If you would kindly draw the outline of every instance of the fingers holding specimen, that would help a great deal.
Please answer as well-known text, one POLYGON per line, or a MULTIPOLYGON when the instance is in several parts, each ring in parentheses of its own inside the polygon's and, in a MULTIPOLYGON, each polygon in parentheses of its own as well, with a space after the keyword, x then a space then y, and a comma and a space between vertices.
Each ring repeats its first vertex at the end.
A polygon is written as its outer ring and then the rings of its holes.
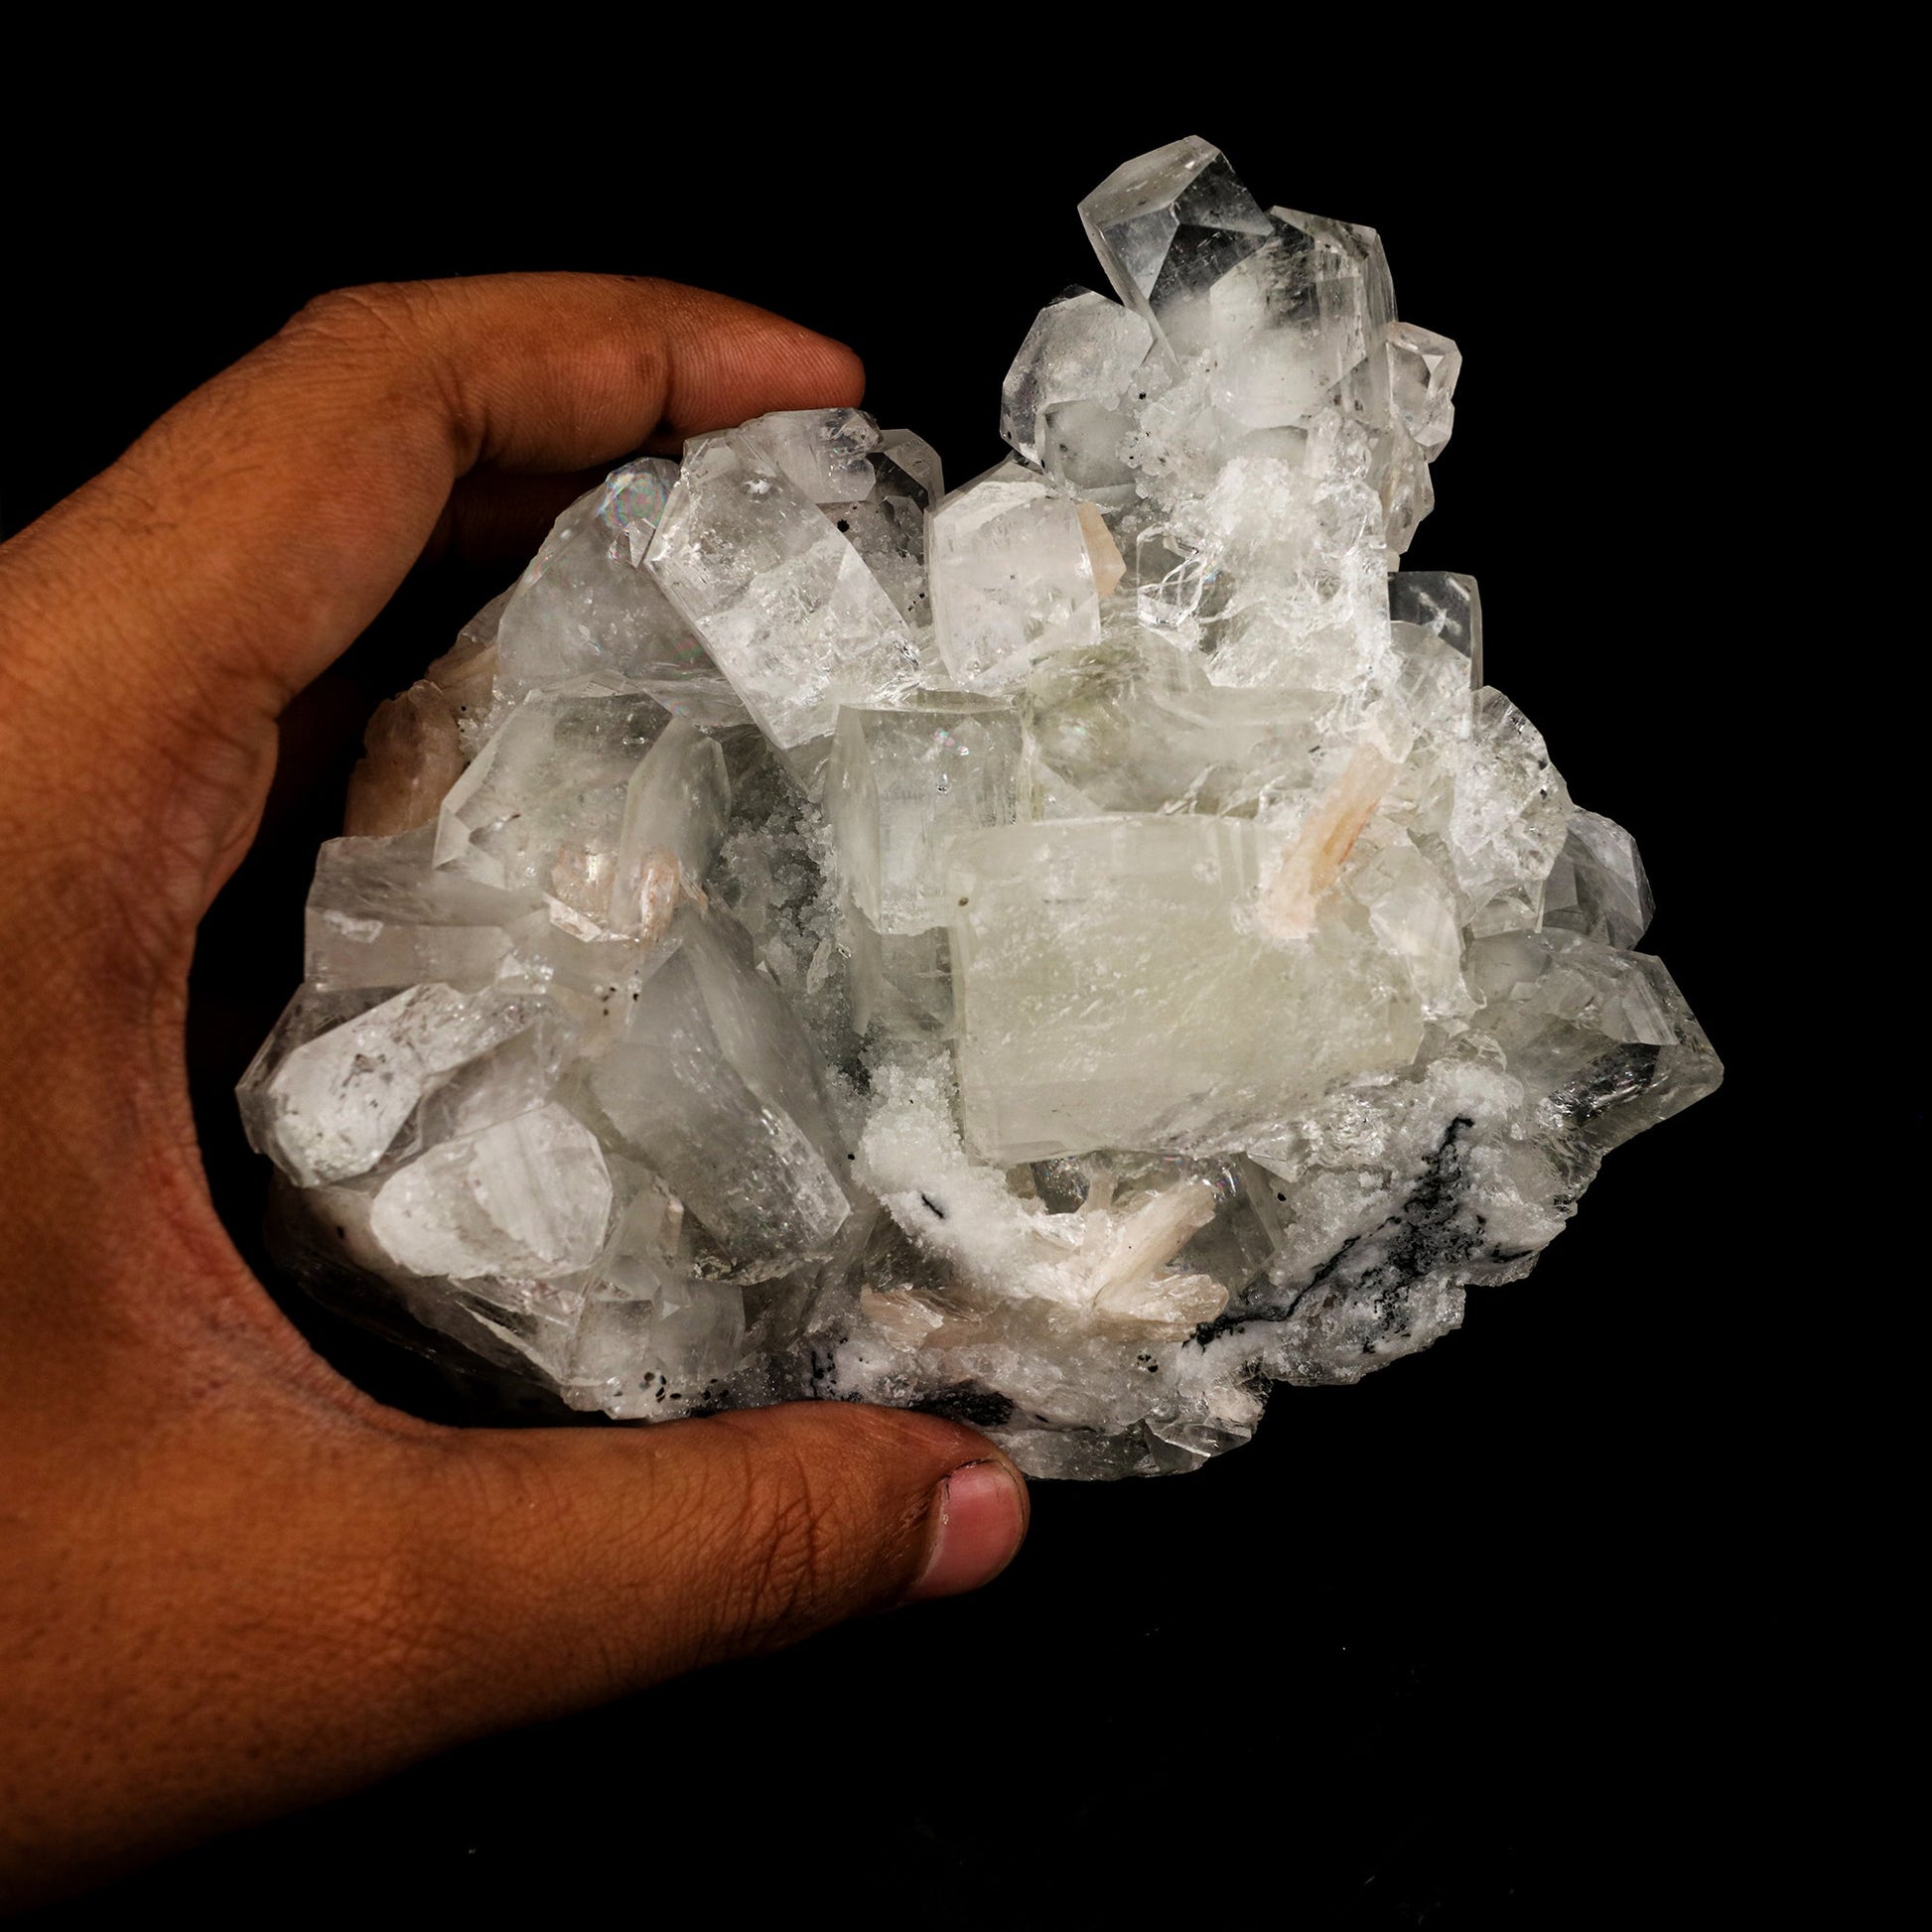
MULTIPOLYGON (((174 409, 110 471, 43 521, 114 520, 110 593, 139 605, 163 664, 173 670, 182 652, 234 678, 266 685, 277 703, 319 671, 375 614, 435 530, 456 479, 472 470, 552 476, 604 465, 651 440, 668 441, 767 410, 857 399, 864 378, 850 350, 747 304, 666 283, 594 275, 512 275, 339 291, 311 303, 279 335, 174 409)), ((128 640, 136 671, 144 657, 137 625, 128 640)))
POLYGON ((802 1404, 631 1431, 475 1433, 442 1446, 436 1475, 417 1494, 429 1596, 456 1609, 472 1721, 480 1726, 523 1720, 638 1688, 699 1664, 777 1647, 859 1613, 975 1588, 1007 1567, 1027 1532, 1026 1483, 997 1449, 973 1432, 931 1417, 832 1404, 802 1404))
POLYGON ((851 350, 744 303, 667 283, 615 276, 536 274, 373 287, 320 297, 273 339, 171 410, 110 469, 0 550, 0 677, 7 739, 38 750, 47 782, 21 787, 20 812, 71 820, 81 797, 113 796, 103 821, 147 868, 147 828, 163 824, 170 853, 201 873, 170 897, 191 915, 202 905, 221 847, 258 807, 265 745, 277 712, 362 630, 438 533, 528 540, 534 513, 567 500, 553 480, 767 410, 857 401, 864 377, 851 350), (478 470, 476 500, 451 511, 453 483, 478 470))
POLYGON ((976 1587, 1008 1562, 1027 1529, 1025 1484, 992 1446, 969 1430, 928 1417, 827 1402, 634 1430, 452 1432, 285 1387, 244 1408, 225 1401, 128 1438, 126 1452, 83 1472, 51 1460, 47 1479, 26 1485, 13 1545, 0 1549, 0 1604, 10 1636, 0 1677, 0 1735, 37 1740, 35 1750, 0 1755, 0 1905, 22 1903, 193 1840, 345 1791, 468 1738, 633 1691, 695 1665, 774 1647, 853 1614, 976 1587), (77 1726, 74 1714, 111 1708, 111 1730, 77 1726))
POLYGON ((649 442, 674 448, 684 437, 775 409, 856 402, 863 391, 863 368, 853 351, 798 325, 729 297, 650 278, 594 275, 514 274, 435 282, 386 284, 332 292, 311 303, 257 355, 311 356, 407 407, 423 406, 447 436, 452 475, 476 469, 551 473, 607 463, 649 442))

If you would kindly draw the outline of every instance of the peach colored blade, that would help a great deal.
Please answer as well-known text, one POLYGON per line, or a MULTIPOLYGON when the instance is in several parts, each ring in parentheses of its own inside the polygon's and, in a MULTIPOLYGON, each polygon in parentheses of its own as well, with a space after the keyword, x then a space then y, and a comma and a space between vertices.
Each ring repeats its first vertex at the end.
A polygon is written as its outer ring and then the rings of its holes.
POLYGON ((1109 597, 1120 583, 1126 568, 1123 557, 1098 507, 1091 502, 1083 501, 1078 506, 1078 518, 1088 553, 1098 596, 1102 599, 1109 597))
POLYGON ((351 773, 345 814, 345 831, 351 837, 383 837, 409 831, 435 818, 444 798, 465 767, 455 713, 446 695, 430 682, 419 681, 402 694, 379 705, 364 735, 364 755, 351 773))
POLYGON ((1355 843, 1373 815, 1396 772, 1396 765, 1375 748, 1363 744, 1294 836, 1272 881, 1261 896, 1261 927, 1272 937, 1284 940, 1304 939, 1313 929, 1320 899, 1334 885, 1355 843))

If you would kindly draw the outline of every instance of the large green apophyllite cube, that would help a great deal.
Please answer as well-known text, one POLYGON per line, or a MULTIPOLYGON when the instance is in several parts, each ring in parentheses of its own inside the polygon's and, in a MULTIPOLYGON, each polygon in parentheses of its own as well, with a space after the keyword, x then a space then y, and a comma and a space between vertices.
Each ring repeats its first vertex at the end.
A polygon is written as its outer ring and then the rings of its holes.
POLYGON ((1001 826, 956 844, 948 877, 954 981, 959 1000, 958 1063, 967 1137, 981 1157, 1003 1165, 1111 1148, 1238 1149, 1243 1136, 1343 1074, 1409 1065, 1422 1042, 1423 1012, 1407 971, 1376 937, 1365 909, 1343 887, 1310 935, 1278 941, 1265 932, 1256 899, 1276 851, 1251 822, 1197 816, 1125 815, 1001 826))

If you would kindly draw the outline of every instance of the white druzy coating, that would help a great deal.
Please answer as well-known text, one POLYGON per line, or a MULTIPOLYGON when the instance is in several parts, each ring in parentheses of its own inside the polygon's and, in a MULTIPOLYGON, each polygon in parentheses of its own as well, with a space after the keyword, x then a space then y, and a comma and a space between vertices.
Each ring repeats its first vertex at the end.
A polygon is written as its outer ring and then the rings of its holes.
POLYGON ((279 1170, 278 1252, 310 1285, 497 1385, 626 1421, 806 1398, 925 1405, 983 1427, 1033 1474, 1092 1477, 1188 1469, 1254 1433, 1269 1383, 1346 1383, 1454 1329, 1473 1287, 1521 1278, 1568 1220, 1607 1150, 1714 1089, 1721 1066, 1662 963, 1640 952, 1652 890, 1630 833, 1573 801, 1537 727, 1489 683, 1476 581, 1405 561, 1454 423, 1457 345, 1402 319, 1374 229, 1256 201, 1212 146, 1193 136, 1123 164, 1080 207, 1112 296, 1073 288, 1039 313, 1001 387, 1005 462, 948 492, 932 448, 853 407, 778 412, 621 467, 563 513, 523 576, 371 721, 343 838, 323 848, 307 909, 305 982, 240 1084, 248 1136, 279 1170))

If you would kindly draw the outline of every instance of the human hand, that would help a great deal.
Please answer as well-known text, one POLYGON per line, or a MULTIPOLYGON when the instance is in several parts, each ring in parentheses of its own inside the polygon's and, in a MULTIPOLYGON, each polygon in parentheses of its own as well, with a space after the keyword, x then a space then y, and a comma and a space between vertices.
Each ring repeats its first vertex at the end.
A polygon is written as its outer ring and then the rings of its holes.
POLYGON ((380 1407, 317 1359, 244 1266, 215 1217, 193 1132, 183 1038, 195 926, 254 836, 275 762, 278 714, 372 619, 419 557, 556 490, 555 477, 773 409, 858 402, 863 375, 848 350, 758 310, 669 284, 591 276, 514 276, 330 295, 160 421, 115 466, 0 549, 0 1061, 9 1073, 0 1139, 0 1903, 86 1885, 173 1846, 356 1786, 468 1736, 601 1701, 711 1660, 772 1647, 860 1611, 976 1587, 1006 1565, 1026 1531, 1025 1483, 989 1443, 962 1427, 912 1414, 812 1403, 634 1430, 447 1431, 380 1407))

